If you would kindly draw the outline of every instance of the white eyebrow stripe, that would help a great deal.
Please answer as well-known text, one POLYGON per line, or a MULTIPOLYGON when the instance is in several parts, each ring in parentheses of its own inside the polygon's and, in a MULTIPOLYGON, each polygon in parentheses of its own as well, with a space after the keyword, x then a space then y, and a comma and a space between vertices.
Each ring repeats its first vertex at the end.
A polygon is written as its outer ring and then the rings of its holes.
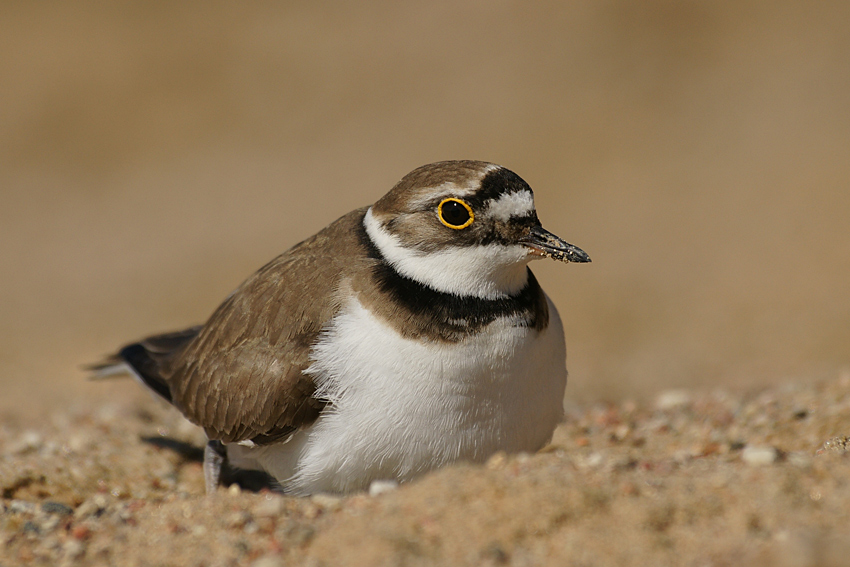
POLYGON ((534 212, 534 207, 533 196, 531 192, 523 190, 511 193, 504 194, 497 199, 491 202, 488 208, 489 215, 498 219, 506 222, 512 217, 521 217, 526 216, 534 212))

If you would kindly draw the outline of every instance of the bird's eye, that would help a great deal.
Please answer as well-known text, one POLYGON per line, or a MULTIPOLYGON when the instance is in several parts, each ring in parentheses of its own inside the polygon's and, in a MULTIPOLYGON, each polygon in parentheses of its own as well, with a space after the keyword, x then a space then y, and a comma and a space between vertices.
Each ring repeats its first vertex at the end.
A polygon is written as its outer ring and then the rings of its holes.
POLYGON ((465 202, 456 198, 448 198, 441 201, 438 207, 438 216, 441 222, 446 226, 453 229, 462 229, 467 227, 474 221, 474 214, 471 207, 465 202))

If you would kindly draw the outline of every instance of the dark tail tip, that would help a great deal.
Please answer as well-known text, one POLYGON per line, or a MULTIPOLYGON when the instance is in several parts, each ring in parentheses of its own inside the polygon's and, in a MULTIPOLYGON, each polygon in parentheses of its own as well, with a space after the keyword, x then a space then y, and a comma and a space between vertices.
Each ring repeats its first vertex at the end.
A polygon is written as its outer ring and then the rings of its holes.
POLYGON ((159 372, 159 365, 145 346, 140 343, 135 343, 125 347, 119 352, 119 356, 129 364, 142 381, 159 395, 169 402, 172 403, 172 397, 168 386, 161 378, 159 372))

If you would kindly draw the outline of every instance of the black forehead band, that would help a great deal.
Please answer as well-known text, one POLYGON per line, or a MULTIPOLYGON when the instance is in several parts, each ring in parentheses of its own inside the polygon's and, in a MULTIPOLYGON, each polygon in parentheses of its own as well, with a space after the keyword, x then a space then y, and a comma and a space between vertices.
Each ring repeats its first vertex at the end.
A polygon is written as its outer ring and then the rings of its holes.
MULTIPOLYGON (((505 195, 525 191, 533 194, 531 187, 520 177, 513 172, 504 168, 499 168, 490 172, 482 179, 480 189, 472 195, 458 197, 469 204, 476 211, 483 211, 485 203, 491 200, 496 200, 505 195)), ((434 207, 445 199, 452 197, 442 196, 434 199, 433 203, 429 203, 428 208, 434 207)))
POLYGON ((480 189, 474 194, 465 199, 473 208, 480 210, 487 201, 496 200, 505 195, 525 191, 533 194, 531 187, 520 177, 512 171, 501 167, 492 171, 488 172, 482 180, 480 189))

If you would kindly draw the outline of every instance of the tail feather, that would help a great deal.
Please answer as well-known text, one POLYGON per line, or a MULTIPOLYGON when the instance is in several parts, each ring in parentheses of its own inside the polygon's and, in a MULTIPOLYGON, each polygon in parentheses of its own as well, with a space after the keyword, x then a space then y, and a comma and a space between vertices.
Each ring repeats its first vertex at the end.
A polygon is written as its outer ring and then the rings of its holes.
POLYGON ((120 356, 127 364, 135 375, 147 386, 170 403, 172 403, 172 396, 168 385, 163 378, 160 371, 160 363, 152 352, 148 351, 144 346, 144 342, 129 345, 121 349, 120 356))
POLYGON ((99 362, 82 365, 82 369, 90 373, 89 380, 102 380, 124 375, 129 375, 131 372, 131 367, 117 354, 108 356, 99 362))
POLYGON ((185 330, 148 337, 139 342, 130 344, 124 347, 117 353, 96 364, 92 365, 86 368, 93 372, 92 379, 102 379, 129 372, 136 377, 149 388, 169 402, 173 402, 165 374, 167 364, 175 354, 196 337, 200 330, 200 325, 185 330))

